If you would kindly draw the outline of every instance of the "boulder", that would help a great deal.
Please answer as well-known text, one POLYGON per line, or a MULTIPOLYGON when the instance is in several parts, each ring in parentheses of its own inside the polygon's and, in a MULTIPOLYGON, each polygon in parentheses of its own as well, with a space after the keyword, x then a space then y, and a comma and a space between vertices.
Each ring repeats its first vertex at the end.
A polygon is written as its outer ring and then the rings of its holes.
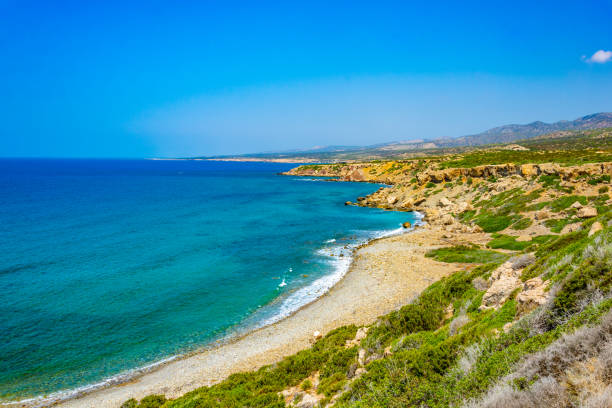
POLYGON ((398 197, 393 195, 391 195, 387 197, 387 203, 390 204, 394 204, 398 202, 398 197))
POLYGON ((561 168, 558 164, 550 163, 544 163, 539 165, 539 168, 541 172, 548 175, 557 174, 559 173, 561 168))
POLYGON ((546 285, 539 276, 525 282, 523 290, 517 295, 517 309, 520 314, 524 314, 529 312, 539 306, 544 304, 548 300, 549 294, 545 291, 546 285))
POLYGON ((411 223, 409 222, 405 222, 402 224, 403 228, 406 228, 407 229, 411 227, 411 223))
POLYGON ((482 303, 479 310, 483 310, 492 308, 497 309, 506 301, 511 293, 517 288, 521 286, 520 275, 521 277, 521 269, 514 269, 511 262, 506 262, 493 271, 489 280, 490 286, 483 296, 482 303))
POLYGON ((368 329, 367 327, 362 327, 358 329, 354 338, 346 341, 345 346, 347 348, 349 348, 359 344, 367 335, 368 329))
POLYGON ((366 178, 364 173, 362 169, 356 169, 348 175, 347 179, 350 181, 366 181, 366 178))
POLYGON ((305 393, 302 398, 300 402, 295 406, 298 408, 313 408, 318 405, 319 401, 319 399, 311 394, 307 394, 305 393))
POLYGON ((551 213, 547 210, 539 210, 541 211, 536 211, 534 214, 534 218, 537 220, 543 220, 547 219, 551 217, 551 213))
POLYGON ((583 206, 579 201, 575 201, 570 207, 571 208, 577 209, 581 209, 583 206))
POLYGON ((437 209, 433 208, 427 208, 424 210, 425 214, 425 220, 430 222, 433 221, 437 220, 440 216, 440 212, 437 209))
POLYGON ((470 228, 470 232, 475 233, 482 233, 483 231, 482 229, 479 225, 475 224, 470 228))
POLYGON ((365 364, 366 350, 362 348, 363 349, 359 349, 358 354, 358 362, 360 366, 363 366, 365 364))
POLYGON ((384 357, 382 355, 377 353, 373 353, 367 357, 365 361, 365 365, 366 365, 374 361, 379 360, 384 357))
POLYGON ((438 205, 441 207, 448 207, 452 205, 452 203, 448 198, 444 197, 443 197, 439 199, 438 205))
POLYGON ((600 222, 597 222, 593 223, 589 231, 588 235, 589 237, 595 234, 603 229, 603 227, 601 223, 600 222))
POLYGON ((320 331, 316 331, 314 332, 313 333, 313 340, 316 341, 317 341, 323 337, 320 331))
POLYGON ((469 203, 465 202, 459 202, 457 205, 457 212, 459 213, 463 212, 467 210, 471 210, 472 208, 472 207, 469 203))
POLYGON ((523 164, 521 167, 521 174, 525 177, 530 177, 537 176, 539 172, 539 171, 538 167, 533 165, 534 164, 523 164))
POLYGON ((581 223, 573 223, 564 226, 560 233, 563 235, 564 234, 565 234, 577 231, 581 229, 581 223))
POLYGON ((422 197, 420 198, 415 200, 413 204, 415 205, 413 206, 418 206, 422 204, 422 203, 426 201, 426 198, 422 197))
POLYGON ((359 377, 365 373, 367 371, 364 368, 360 367, 355 371, 354 377, 359 377))
POLYGON ((444 225, 452 225, 455 221, 454 217, 450 214, 445 214, 441 219, 441 223, 444 225))
POLYGON ((587 206, 583 207, 578 211, 577 216, 580 218, 591 218, 597 216, 597 212, 596 208, 592 207, 585 207, 587 206))

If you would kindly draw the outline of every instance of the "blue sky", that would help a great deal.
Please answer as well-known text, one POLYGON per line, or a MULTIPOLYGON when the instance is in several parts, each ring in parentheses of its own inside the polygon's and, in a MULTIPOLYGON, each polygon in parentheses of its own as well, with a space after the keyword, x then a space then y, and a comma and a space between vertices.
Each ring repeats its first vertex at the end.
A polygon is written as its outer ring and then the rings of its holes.
POLYGON ((580 2, 468 2, 356 2, 231 2, 137 2, 41 2, 0 0, 0 157, 132 157, 211 155, 291 149, 330 144, 361 145, 387 141, 465 135, 503 124, 570 119, 599 111, 612 111, 612 49, 612 1, 580 2))

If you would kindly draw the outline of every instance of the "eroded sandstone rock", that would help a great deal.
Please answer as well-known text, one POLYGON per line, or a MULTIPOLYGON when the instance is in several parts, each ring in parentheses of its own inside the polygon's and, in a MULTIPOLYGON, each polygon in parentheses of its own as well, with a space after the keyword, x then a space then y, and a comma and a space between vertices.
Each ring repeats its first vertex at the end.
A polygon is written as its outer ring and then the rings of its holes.
POLYGON ((603 229, 603 227, 601 223, 600 222, 597 222, 593 223, 589 231, 588 235, 589 237, 595 234, 603 229))
POLYGON ((560 233, 563 235, 564 234, 565 234, 577 231, 581 229, 581 223, 573 223, 564 226, 560 233))
POLYGON ((580 218, 591 218, 597 216, 597 212, 596 208, 592 207, 585 207, 587 206, 583 207, 578 211, 577 216, 580 218))
POLYGON ((505 302, 514 290, 521 286, 520 276, 521 276, 522 269, 515 269, 510 261, 507 261, 492 272, 491 276, 489 279, 490 286, 483 296, 482 303, 479 310, 484 310, 492 308, 497 309, 505 302))
POLYGON ((548 299, 549 295, 546 291, 546 282, 543 282, 540 277, 536 277, 525 282, 523 290, 516 296, 517 304, 517 309, 520 314, 524 314, 529 312, 539 306, 544 304, 548 299))

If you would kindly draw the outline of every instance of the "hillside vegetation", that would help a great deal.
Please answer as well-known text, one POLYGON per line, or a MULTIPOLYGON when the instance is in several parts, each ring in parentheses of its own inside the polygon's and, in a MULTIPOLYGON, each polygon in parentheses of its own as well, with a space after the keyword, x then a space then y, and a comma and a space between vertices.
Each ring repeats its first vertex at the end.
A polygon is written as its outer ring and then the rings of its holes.
POLYGON ((609 195, 612 170, 610 131, 594 131, 577 140, 576 135, 535 139, 513 146, 411 160, 301 166, 288 174, 335 177, 341 180, 386 182, 391 185, 349 204, 424 213, 428 228, 439 228, 447 234, 450 245, 427 253, 430 258, 462 265, 461 270, 431 285, 414 301, 364 327, 349 326, 337 328, 301 352, 253 372, 235 374, 215 386, 200 388, 172 401, 160 395, 124 402, 123 407, 211 408, 216 407, 460 407, 612 407, 612 202, 609 195), (482 246, 469 242, 457 243, 452 240, 458 234, 487 233, 488 243, 482 246))

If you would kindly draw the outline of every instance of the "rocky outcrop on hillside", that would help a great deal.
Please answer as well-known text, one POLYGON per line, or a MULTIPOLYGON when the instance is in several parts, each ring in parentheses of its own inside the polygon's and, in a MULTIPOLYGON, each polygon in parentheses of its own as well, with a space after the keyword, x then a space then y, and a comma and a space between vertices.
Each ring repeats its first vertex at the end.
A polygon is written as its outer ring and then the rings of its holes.
POLYGON ((585 176, 612 175, 612 163, 595 163, 576 166, 563 167, 556 163, 526 164, 518 165, 510 163, 497 165, 487 165, 465 168, 434 169, 433 165, 413 175, 409 170, 414 170, 416 164, 408 162, 404 164, 401 172, 389 171, 394 165, 388 166, 388 162, 383 164, 363 163, 327 165, 312 165, 300 166, 283 174, 290 175, 324 177, 335 177, 342 181, 377 182, 390 184, 405 183, 414 177, 421 185, 430 182, 437 183, 454 181, 460 178, 477 178, 504 177, 515 175, 529 178, 541 175, 557 175, 564 180, 570 180, 585 176), (378 168, 386 165, 388 169, 382 168, 378 172, 378 168))
MULTIPOLYGON (((358 197, 356 203, 349 202, 345 204, 403 211, 420 211, 427 223, 441 227, 449 234, 482 232, 481 228, 474 220, 466 222, 457 216, 467 212, 477 213, 480 209, 472 203, 488 200, 500 193, 520 189, 524 195, 532 193, 543 196, 532 203, 555 200, 563 190, 593 198, 601 187, 610 185, 605 176, 612 176, 612 163, 608 162, 565 167, 552 163, 515 165, 509 164, 478 166, 470 168, 440 168, 440 161, 430 160, 416 160, 404 162, 397 161, 325 165, 308 165, 295 168, 284 174, 317 177, 332 177, 336 180, 384 183, 389 184, 364 197, 358 197), (552 188, 546 180, 553 182, 556 187, 552 188), (553 176, 542 180, 542 176, 553 176)), ((532 225, 529 230, 522 230, 517 238, 519 242, 530 241, 530 236, 551 233, 549 227, 558 219, 574 216, 556 232, 566 233, 578 229, 581 224, 577 221, 597 216, 598 211, 594 206, 576 201, 567 209, 572 213, 553 211, 547 206, 535 206, 523 214, 525 228, 532 225)), ((508 232, 515 235, 518 228, 508 232)), ((519 214, 509 214, 519 218, 519 214)))

